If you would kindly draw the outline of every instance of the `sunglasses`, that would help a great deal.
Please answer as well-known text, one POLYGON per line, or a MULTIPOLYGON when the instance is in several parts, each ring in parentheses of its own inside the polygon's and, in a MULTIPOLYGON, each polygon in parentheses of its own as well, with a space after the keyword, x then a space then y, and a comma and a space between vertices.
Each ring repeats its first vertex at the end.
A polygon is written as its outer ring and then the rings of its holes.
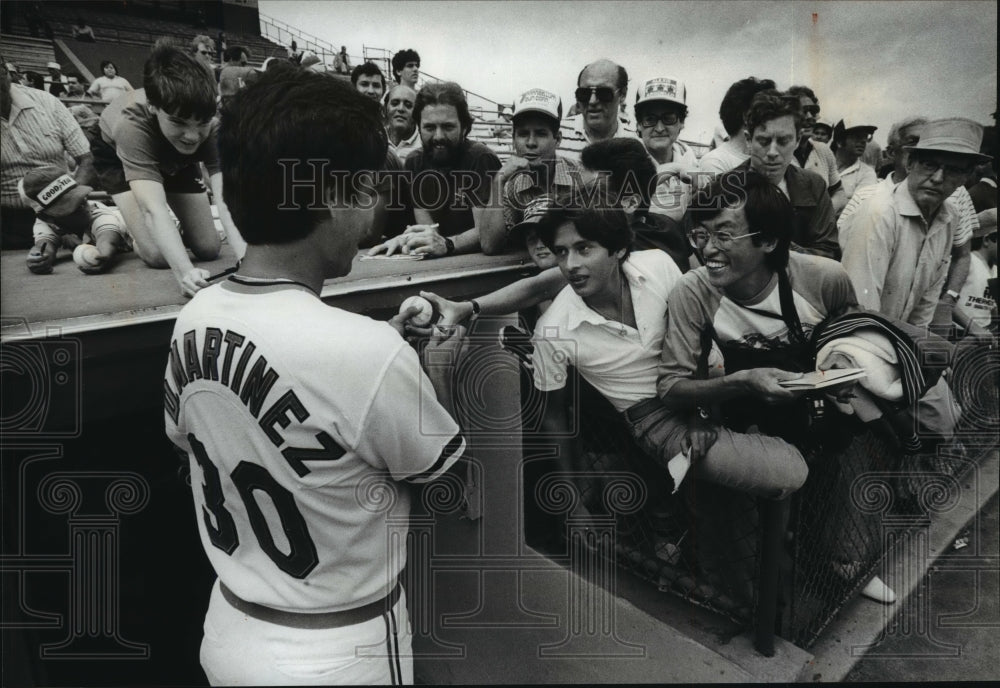
POLYGON ((609 103, 613 101, 617 94, 617 90, 609 87, 578 87, 575 92, 576 102, 585 103, 589 102, 592 96, 596 96, 597 100, 602 103, 609 103))
POLYGON ((821 109, 817 106, 806 106, 802 108, 803 113, 807 115, 817 116, 821 109))
POLYGON ((679 121, 679 116, 675 113, 663 113, 659 115, 653 114, 644 115, 638 120, 640 125, 645 128, 651 128, 656 127, 658 122, 662 122, 666 126, 671 126, 676 125, 679 121))

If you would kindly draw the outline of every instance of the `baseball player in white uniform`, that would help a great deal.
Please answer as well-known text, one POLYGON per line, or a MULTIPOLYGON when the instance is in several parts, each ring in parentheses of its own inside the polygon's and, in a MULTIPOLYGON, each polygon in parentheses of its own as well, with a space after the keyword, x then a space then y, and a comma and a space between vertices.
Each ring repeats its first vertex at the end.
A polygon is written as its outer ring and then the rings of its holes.
POLYGON ((405 482, 433 481, 464 454, 465 440, 448 410, 452 366, 436 362, 457 355, 462 332, 428 343, 436 364, 424 373, 417 353, 399 336, 414 308, 386 323, 327 306, 317 297, 324 280, 349 273, 358 243, 371 225, 374 192, 344 182, 383 163, 387 146, 376 103, 339 81, 312 72, 268 74, 235 98, 223 116, 219 140, 226 200, 249 248, 236 273, 223 282, 202 290, 180 312, 172 337, 164 384, 167 436, 189 456, 197 520, 203 545, 217 574, 204 627, 201 662, 211 684, 406 684, 414 680, 405 596, 396 580, 406 561, 405 526, 410 504, 405 482), (325 161, 342 176, 296 173, 285 177, 287 161, 325 161))

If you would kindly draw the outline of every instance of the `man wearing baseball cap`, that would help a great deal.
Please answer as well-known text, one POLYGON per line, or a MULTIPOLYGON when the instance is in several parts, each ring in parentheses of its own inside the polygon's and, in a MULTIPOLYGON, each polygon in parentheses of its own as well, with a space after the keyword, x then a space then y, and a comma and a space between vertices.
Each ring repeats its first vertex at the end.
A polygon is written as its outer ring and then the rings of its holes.
POLYGON ((641 84, 636 94, 635 115, 639 134, 647 151, 657 164, 658 182, 650 204, 650 212, 668 217, 676 222, 681 222, 690 200, 691 186, 681 178, 690 177, 699 171, 698 161, 692 150, 678 139, 688 112, 686 104, 686 87, 680 80, 665 76, 647 80, 641 84))
MULTIPOLYGON (((843 252, 842 262, 854 285, 860 305, 894 319, 922 328, 930 326, 946 283, 954 234, 960 218, 953 207, 944 202, 968 177, 977 163, 987 157, 979 153, 983 127, 969 119, 947 118, 927 122, 917 145, 907 146, 906 180, 885 193, 876 193, 859 207, 854 219, 839 236, 843 252)), ((925 429, 947 439, 951 437, 960 410, 952 400, 946 380, 943 376, 921 401, 918 420, 925 429)))
POLYGON ((53 61, 49 61, 46 66, 49 74, 44 80, 47 91, 56 97, 60 97, 66 93, 68 80, 61 72, 61 65, 53 61))
MULTIPOLYGON (((875 169, 862 161, 866 147, 877 127, 853 123, 847 123, 842 119, 834 126, 832 148, 835 154, 839 173, 845 195, 848 200, 852 197, 856 189, 877 184, 878 180, 875 169)), ((815 137, 816 127, 814 126, 813 137, 815 137)))
POLYGON ((813 125, 812 134, 810 138, 811 142, 817 142, 829 144, 833 137, 834 129, 834 125, 826 119, 817 119, 813 125))
POLYGON ((557 154, 556 150, 561 142, 560 121, 562 117, 562 101, 556 94, 541 88, 533 88, 521 93, 516 102, 512 122, 512 139, 513 155, 505 162, 493 180, 490 200, 483 212, 481 232, 480 236, 483 252, 490 256, 511 248, 527 248, 538 267, 552 267, 551 254, 536 238, 533 231, 515 233, 514 229, 527 221, 528 208, 536 199, 568 191, 572 186, 577 164, 557 154))
POLYGON ((78 267, 87 274, 101 273, 108 268, 113 257, 124 245, 127 237, 121 217, 117 210, 87 200, 91 187, 77 182, 64 167, 50 165, 30 170, 17 185, 23 200, 38 214, 32 231, 35 243, 27 257, 27 268, 35 274, 51 273, 59 246, 76 247, 85 239, 84 235, 89 232, 95 248, 84 252, 84 258, 77 259, 78 267))

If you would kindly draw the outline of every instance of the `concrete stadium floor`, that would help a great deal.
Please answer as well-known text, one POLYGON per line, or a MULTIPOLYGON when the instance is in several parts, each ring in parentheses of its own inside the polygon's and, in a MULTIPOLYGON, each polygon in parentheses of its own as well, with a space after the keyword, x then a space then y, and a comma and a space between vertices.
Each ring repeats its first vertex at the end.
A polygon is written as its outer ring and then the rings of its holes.
POLYGON ((1000 679, 1000 644, 997 639, 1000 623, 1000 526, 998 519, 1000 496, 995 494, 978 515, 959 536, 968 538, 968 545, 961 549, 950 548, 935 561, 925 576, 925 588, 923 604, 901 607, 890 621, 890 628, 909 629, 914 632, 890 632, 884 640, 862 657, 843 680, 848 682, 993 681, 1000 679))

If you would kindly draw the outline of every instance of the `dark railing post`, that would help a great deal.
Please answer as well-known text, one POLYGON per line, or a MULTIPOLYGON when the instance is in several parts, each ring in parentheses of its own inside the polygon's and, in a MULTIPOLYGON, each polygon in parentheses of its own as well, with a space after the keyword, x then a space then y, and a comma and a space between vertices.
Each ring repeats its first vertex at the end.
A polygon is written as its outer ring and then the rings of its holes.
POLYGON ((761 548, 758 587, 758 600, 755 622, 755 647, 763 656, 770 657, 774 655, 774 638, 777 613, 777 602, 782 536, 783 536, 782 515, 789 500, 767 500, 761 499, 759 504, 761 527, 761 548))

